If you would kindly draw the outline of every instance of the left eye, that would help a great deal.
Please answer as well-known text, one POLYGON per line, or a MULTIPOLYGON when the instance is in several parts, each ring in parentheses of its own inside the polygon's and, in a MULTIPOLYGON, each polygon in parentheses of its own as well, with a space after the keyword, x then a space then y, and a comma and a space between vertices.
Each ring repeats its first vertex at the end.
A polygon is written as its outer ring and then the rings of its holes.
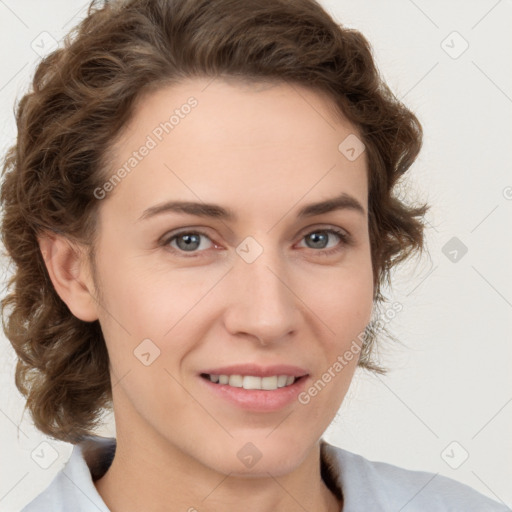
POLYGON ((310 241, 314 244, 312 248, 324 249, 322 254, 330 254, 337 251, 341 250, 341 246, 349 244, 349 235, 341 230, 333 229, 321 229, 310 232, 302 238, 310 241), (324 244, 328 239, 329 235, 333 235, 341 240, 341 244, 335 244, 333 248, 328 248, 328 250, 324 250, 327 248, 324 244))
MULTIPOLYGON (((301 240, 314 244, 308 248, 319 249, 321 254, 330 254, 342 250, 343 246, 350 244, 350 236, 346 232, 335 229, 318 229, 305 234, 301 240), (335 235, 341 242, 330 247, 327 247, 329 236, 335 235)), ((173 252, 190 253, 202 252, 197 249, 206 249, 210 248, 214 245, 209 236, 199 231, 186 231, 172 235, 168 238, 163 240, 162 245, 170 248, 173 252), (201 242, 202 236, 210 242, 210 247, 205 247, 201 242), (175 241, 176 246, 172 246, 175 241)))

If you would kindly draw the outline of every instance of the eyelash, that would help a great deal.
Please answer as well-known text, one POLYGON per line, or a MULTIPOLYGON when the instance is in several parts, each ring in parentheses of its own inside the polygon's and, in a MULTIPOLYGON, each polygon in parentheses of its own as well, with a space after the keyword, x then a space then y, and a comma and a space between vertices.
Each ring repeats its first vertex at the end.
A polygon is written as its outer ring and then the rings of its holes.
MULTIPOLYGON (((307 232, 301 239, 301 240, 314 233, 328 233, 337 235, 341 241, 335 248, 312 250, 322 256, 329 256, 339 252, 345 247, 353 245, 353 240, 350 234, 336 228, 320 228, 307 232)), ((206 233, 198 230, 184 230, 177 233, 171 233, 170 235, 163 238, 160 244, 173 253, 188 258, 200 257, 204 251, 198 251, 187 254, 186 252, 169 246, 172 241, 183 235, 195 235, 204 236, 214 243, 206 233)))

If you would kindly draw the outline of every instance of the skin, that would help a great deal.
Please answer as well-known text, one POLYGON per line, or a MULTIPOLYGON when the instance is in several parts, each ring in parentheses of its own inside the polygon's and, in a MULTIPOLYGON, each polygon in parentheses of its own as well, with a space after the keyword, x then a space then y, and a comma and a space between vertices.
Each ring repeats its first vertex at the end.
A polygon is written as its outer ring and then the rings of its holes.
POLYGON ((327 98, 312 90, 283 83, 263 87, 220 80, 195 79, 145 95, 138 104, 130 124, 112 149, 112 172, 118 169, 172 111, 194 96, 199 104, 98 204, 100 222, 96 252, 96 280, 84 256, 59 236, 40 238, 41 249, 56 289, 74 315, 86 321, 100 320, 110 358, 118 449, 111 467, 95 486, 111 511, 239 511, 241 501, 245 511, 341 510, 342 505, 321 479, 319 440, 338 410, 350 384, 359 358, 355 357, 306 405, 297 402, 271 413, 245 411, 206 390, 197 373, 209 367, 248 362, 265 365, 285 363, 307 368, 310 387, 346 351, 368 323, 372 312, 373 284, 367 212, 368 185, 365 153, 351 162, 338 150, 339 143, 358 130, 337 116, 327 98), (170 199, 214 203, 232 209, 238 216, 237 222, 178 213, 168 213, 138 222, 145 209, 170 199), (305 205, 334 197, 344 192, 360 201, 364 214, 347 208, 299 220, 296 212, 305 205), (207 234, 188 253, 181 238, 160 246, 159 239, 181 228, 195 228, 207 234), (253 263, 247 263, 235 250, 248 235, 254 238, 264 251, 253 263), (134 349, 148 337, 161 353, 148 367, 134 356, 134 349), (353 243, 347 245, 333 233, 321 246, 305 235, 336 227, 350 234, 353 243), (236 453, 249 441, 263 454, 253 468, 244 467, 236 453), (334 247, 340 250, 330 255, 321 254, 334 247))

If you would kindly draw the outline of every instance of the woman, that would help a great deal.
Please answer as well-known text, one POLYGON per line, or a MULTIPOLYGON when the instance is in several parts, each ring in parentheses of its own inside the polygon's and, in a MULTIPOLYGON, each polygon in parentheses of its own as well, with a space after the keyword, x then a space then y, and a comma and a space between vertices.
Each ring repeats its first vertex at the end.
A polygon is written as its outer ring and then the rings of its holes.
POLYGON ((367 42, 360 33, 338 26, 314 0, 127 0, 92 8, 74 36, 38 66, 33 91, 21 100, 17 114, 19 139, 6 158, 1 196, 4 213, 2 231, 5 247, 17 267, 2 308, 12 307, 4 329, 19 358, 15 379, 37 426, 44 434, 76 445, 67 466, 24 511, 77 510, 323 511, 388 510, 506 510, 500 505, 451 479, 374 462, 324 442, 322 435, 340 407, 357 366, 376 372, 384 372, 372 355, 377 338, 371 315, 385 300, 380 291, 394 265, 423 249, 423 220, 428 206, 410 207, 393 196, 394 186, 414 161, 421 147, 421 125, 380 80, 367 42), (107 440, 93 434, 103 412, 113 407, 117 438, 107 440))

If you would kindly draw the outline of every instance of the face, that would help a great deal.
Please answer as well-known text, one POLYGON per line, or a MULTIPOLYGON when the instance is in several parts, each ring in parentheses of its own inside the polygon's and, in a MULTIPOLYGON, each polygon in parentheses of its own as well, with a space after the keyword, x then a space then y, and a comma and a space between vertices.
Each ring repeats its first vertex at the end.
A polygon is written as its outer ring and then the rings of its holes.
POLYGON ((367 177, 365 154, 349 159, 337 147, 357 130, 334 116, 329 100, 308 89, 284 84, 262 87, 196 79, 150 93, 139 102, 133 118, 112 151, 112 174, 118 173, 98 192, 100 228, 96 255, 97 279, 102 293, 97 312, 110 354, 117 435, 167 450, 214 470, 235 474, 285 474, 300 464, 318 441, 341 405, 357 364, 360 335, 371 318, 373 287, 367 212, 367 177), (343 198, 335 208, 314 208, 310 205, 343 198))

